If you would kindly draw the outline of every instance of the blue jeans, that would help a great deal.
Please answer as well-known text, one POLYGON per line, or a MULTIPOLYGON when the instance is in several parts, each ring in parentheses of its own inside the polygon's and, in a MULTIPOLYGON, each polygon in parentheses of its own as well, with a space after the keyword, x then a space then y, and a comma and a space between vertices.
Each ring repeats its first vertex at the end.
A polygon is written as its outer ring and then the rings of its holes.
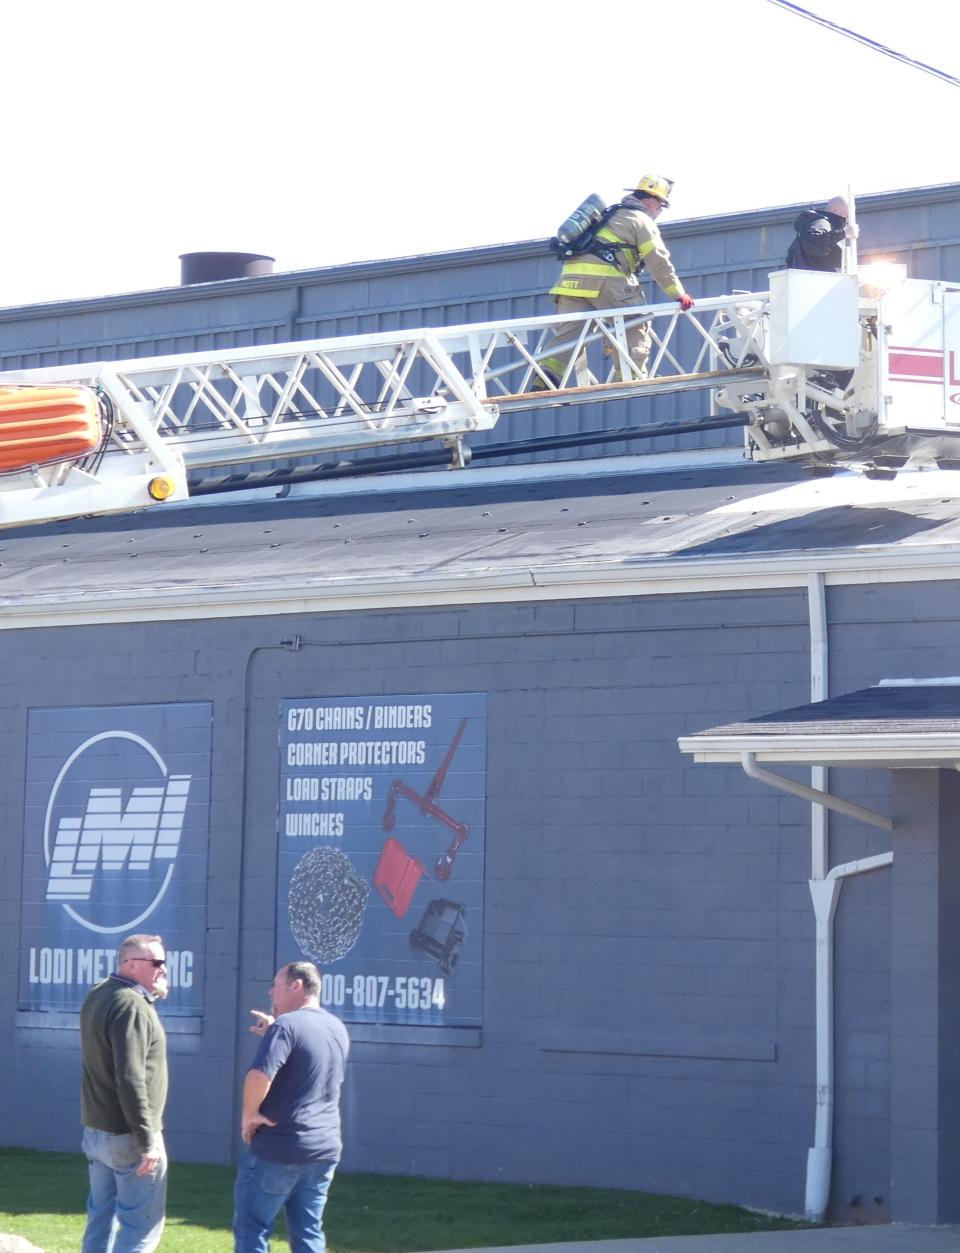
POLYGON ((322 1225, 322 1217, 336 1164, 331 1162, 281 1163, 271 1162, 249 1152, 238 1168, 233 1225, 236 1253, 268 1253, 270 1235, 281 1206, 285 1209, 292 1253, 324 1253, 326 1242, 322 1225))
POLYGON ((89 1191, 87 1206, 87 1221, 81 1253, 150 1253, 157 1248, 163 1232, 167 1182, 167 1161, 161 1137, 159 1141, 161 1160, 154 1172, 143 1177, 135 1174, 143 1153, 132 1134, 115 1134, 83 1127, 82 1150, 88 1161, 89 1191))

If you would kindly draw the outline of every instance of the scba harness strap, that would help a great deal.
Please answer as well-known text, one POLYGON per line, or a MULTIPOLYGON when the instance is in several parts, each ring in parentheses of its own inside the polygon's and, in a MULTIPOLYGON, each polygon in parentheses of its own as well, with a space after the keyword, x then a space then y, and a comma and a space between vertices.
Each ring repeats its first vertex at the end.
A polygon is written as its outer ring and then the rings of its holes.
POLYGON ((642 254, 637 256, 632 266, 624 260, 623 253, 636 254, 635 246, 620 240, 610 231, 605 230, 607 224, 619 210, 631 207, 619 202, 604 210, 597 220, 573 240, 563 243, 555 236, 550 242, 551 249, 564 261, 583 256, 592 256, 626 276, 640 274, 645 264, 642 254), (613 238, 601 238, 605 234, 613 238))
POLYGON ((618 203, 607 208, 599 219, 577 238, 563 245, 555 237, 551 242, 551 246, 561 259, 566 260, 582 256, 592 256, 617 270, 626 276, 630 274, 639 274, 644 268, 643 257, 637 257, 636 262, 632 267, 624 263, 623 253, 634 252, 634 247, 616 238, 600 238, 601 233, 617 211, 626 206, 618 203))
POLYGON ((576 238, 564 244, 555 236, 550 242, 551 249, 564 259, 587 254, 594 255, 610 264, 615 264, 614 254, 625 246, 621 243, 615 243, 597 240, 597 234, 623 205, 617 203, 604 210, 600 217, 576 238))

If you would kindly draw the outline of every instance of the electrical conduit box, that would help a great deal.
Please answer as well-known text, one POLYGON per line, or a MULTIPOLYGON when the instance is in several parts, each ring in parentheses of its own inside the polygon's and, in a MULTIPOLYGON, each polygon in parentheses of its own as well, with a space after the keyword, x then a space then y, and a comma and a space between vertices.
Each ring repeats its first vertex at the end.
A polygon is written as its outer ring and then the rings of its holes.
POLYGON ((770 273, 770 319, 769 358, 771 365, 785 365, 836 368, 854 368, 859 362, 860 340, 858 279, 856 275, 789 269, 770 273))

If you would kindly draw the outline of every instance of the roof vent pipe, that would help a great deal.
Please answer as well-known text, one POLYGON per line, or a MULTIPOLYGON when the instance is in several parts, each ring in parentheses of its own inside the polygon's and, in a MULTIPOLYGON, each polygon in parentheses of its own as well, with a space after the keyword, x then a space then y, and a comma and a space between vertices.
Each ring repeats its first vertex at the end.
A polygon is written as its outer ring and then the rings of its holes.
POLYGON ((180 255, 181 269, 181 285, 185 285, 259 276, 273 273, 275 258, 267 255, 242 252, 192 252, 180 255))

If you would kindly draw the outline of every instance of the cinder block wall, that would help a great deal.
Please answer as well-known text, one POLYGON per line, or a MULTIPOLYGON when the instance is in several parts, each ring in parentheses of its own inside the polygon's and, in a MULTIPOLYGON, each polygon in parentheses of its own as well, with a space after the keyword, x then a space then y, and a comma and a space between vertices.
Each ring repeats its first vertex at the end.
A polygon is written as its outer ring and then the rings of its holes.
MULTIPOLYGON (((205 1019, 201 1036, 172 1037, 171 1146, 179 1158, 226 1161, 234 1155, 236 1086, 256 1042, 247 1033, 249 1007, 262 1005, 274 964, 278 709, 281 697, 425 691, 489 692, 484 1023, 478 1048, 357 1039, 346 1101, 347 1167, 364 1170, 636 1187, 799 1211, 813 1115, 813 925, 808 893, 809 815, 803 803, 769 792, 731 768, 694 766, 676 750, 676 735, 707 725, 804 702, 808 691, 806 604, 802 591, 784 591, 53 630, 2 633, 8 745, 2 764, 4 934, 0 965, 4 1002, 14 1000, 25 708, 59 702, 69 681, 70 703, 205 699, 215 703, 205 1019), (306 642, 297 654, 278 646, 293 633, 306 642)), ((13 1143, 66 1149, 76 1144, 78 1067, 76 1032, 19 1028, 10 1014, 0 1026, 15 1078, 4 1093, 6 1138, 13 1143)), ((882 1109, 874 1122, 842 1117, 837 1152, 844 1192, 885 1196, 882 1109)), ((876 898, 848 894, 841 909, 841 970, 882 983, 869 952, 888 935, 882 888, 876 898)), ((870 996, 868 1006, 844 1002, 840 1048, 853 1051, 845 1076, 867 1074, 867 1052, 885 1053, 885 1009, 870 996)), ((873 851, 871 835, 850 827, 844 851, 873 851)), ((874 1068, 869 1081, 881 1092, 884 1075, 874 1068)))

